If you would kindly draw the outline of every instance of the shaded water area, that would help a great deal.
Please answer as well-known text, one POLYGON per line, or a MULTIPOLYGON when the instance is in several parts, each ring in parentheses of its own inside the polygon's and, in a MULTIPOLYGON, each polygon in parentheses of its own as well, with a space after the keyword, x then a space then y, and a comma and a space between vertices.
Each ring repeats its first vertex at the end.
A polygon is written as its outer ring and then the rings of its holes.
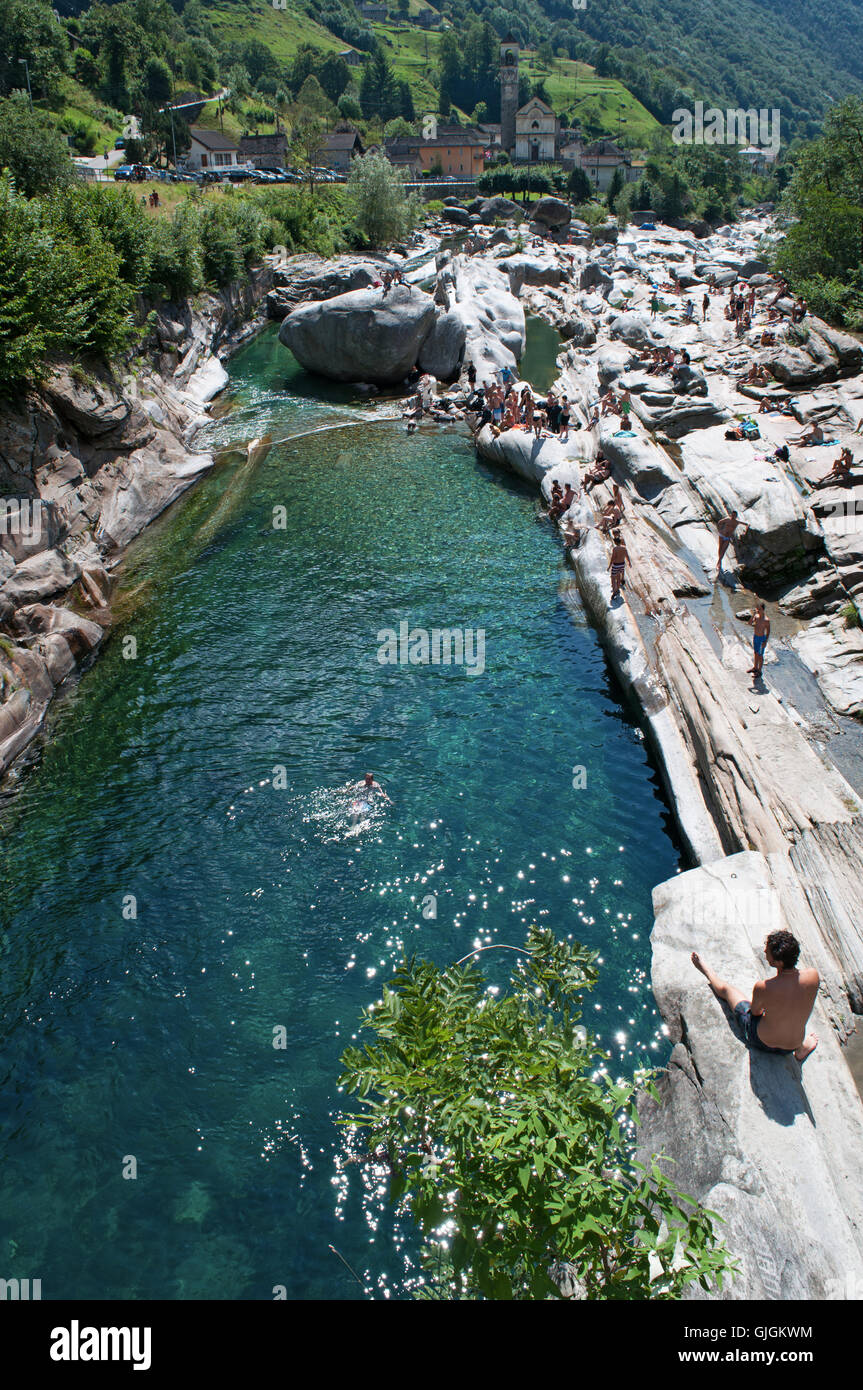
MULTIPOLYGON (((367 1296, 408 1297, 418 1246, 413 1228, 390 1215, 383 1186, 359 1165, 340 1168, 338 1057, 404 952, 448 963, 480 944, 521 942, 532 920, 601 950, 602 981, 586 1012, 621 1072, 667 1053, 648 983, 651 887, 681 862, 640 732, 620 705, 595 635, 579 614, 558 542, 530 489, 477 463, 469 439, 453 431, 406 435, 387 410, 309 381, 270 329, 232 362, 232 394, 208 441, 222 449, 268 431, 278 443, 256 464, 235 451, 135 545, 124 563, 119 624, 98 663, 56 707, 40 758, 21 777, 0 818, 0 1020, 3 1029, 1 1276, 42 1278, 43 1297, 271 1299, 278 1284, 293 1298, 353 1299, 365 1294, 330 1245, 356 1270, 367 1296), (410 626, 485 629, 485 669, 379 663, 382 630, 410 626), (396 803, 353 825, 338 788, 371 769, 396 803), (427 895, 437 895, 437 917, 422 914, 427 895), (126 660, 123 639, 133 635, 138 656, 126 660), (281 1026, 288 1046, 272 1047, 281 1026)), ((504 951, 482 957, 490 979, 502 984, 511 957, 504 951)))
POLYGON ((564 345, 558 331, 537 315, 527 315, 525 320, 526 334, 525 349, 519 365, 519 374, 522 379, 530 382, 536 391, 544 394, 553 384, 559 374, 555 359, 564 345))

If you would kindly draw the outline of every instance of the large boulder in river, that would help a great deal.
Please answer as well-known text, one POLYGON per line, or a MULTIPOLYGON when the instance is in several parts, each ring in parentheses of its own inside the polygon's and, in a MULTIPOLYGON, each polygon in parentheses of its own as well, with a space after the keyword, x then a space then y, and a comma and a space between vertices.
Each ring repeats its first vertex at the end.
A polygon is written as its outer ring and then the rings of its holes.
POLYGON ((504 220, 511 220, 515 218, 521 218, 522 210, 516 202, 499 195, 493 197, 475 200, 469 206, 469 211, 478 215, 485 225, 492 225, 497 218, 504 220))
POLYGON ((555 228, 564 226, 570 222, 572 213, 570 205, 562 199, 552 196, 545 196, 534 203, 530 209, 533 221, 546 227, 555 228))
POLYGON ((579 285, 580 290, 588 290, 599 289, 606 299, 614 286, 614 279, 597 260, 593 260, 586 263, 580 274, 579 285))
POLYGON ((453 309, 438 315, 420 350, 419 363, 421 370, 440 380, 448 381, 456 375, 462 362, 466 341, 466 326, 460 315, 453 309))
POLYGON ((524 284, 537 287, 542 286, 559 287, 562 281, 563 273, 559 265, 542 257, 522 254, 507 257, 498 262, 500 268, 508 274, 513 293, 518 294, 524 284))
POLYGON ((609 324, 609 331, 612 337, 621 339, 631 347, 653 347, 659 340, 647 315, 638 311, 628 311, 616 315, 609 324))
POLYGON ((455 225, 466 228, 472 225, 472 215, 464 208, 460 206, 445 206, 442 211, 441 215, 444 220, 452 223, 455 225))
POLYGON ((336 381, 359 381, 387 385, 402 381, 417 362, 422 347, 436 319, 435 301, 423 292, 398 285, 385 297, 376 289, 354 291, 317 303, 302 305, 283 320, 279 333, 280 340, 307 370, 336 381))

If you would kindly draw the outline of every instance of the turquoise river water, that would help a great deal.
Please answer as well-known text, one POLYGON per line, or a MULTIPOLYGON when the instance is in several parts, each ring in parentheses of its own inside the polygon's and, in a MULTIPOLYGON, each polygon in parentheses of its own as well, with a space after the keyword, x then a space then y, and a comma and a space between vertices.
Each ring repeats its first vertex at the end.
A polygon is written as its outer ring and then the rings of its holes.
MULTIPOLYGON (((40 752, 14 779, 0 811, 0 1023, 2 1027, 0 1277, 42 1278, 42 1297, 270 1299, 278 1285, 292 1298, 408 1297, 416 1260, 416 1235, 389 1214, 383 1189, 358 1165, 341 1165, 339 1056, 402 953, 421 952, 444 965, 480 944, 520 943, 532 919, 600 948, 604 970, 587 1014, 620 1072, 667 1054, 648 982, 651 886, 681 866, 641 733, 621 705, 595 635, 583 617, 556 537, 531 489, 478 463, 468 438, 453 429, 406 436, 391 407, 310 381, 268 329, 234 358, 229 405, 209 431, 218 467, 132 547, 124 563, 116 629, 95 667, 56 705, 40 752), (484 667, 380 663, 381 632, 461 627, 485 633, 484 667), (353 825, 340 787, 372 769, 395 804, 353 825), (229 446, 269 432, 276 444, 257 465, 229 446)), ((483 956, 491 980, 503 980, 511 958, 504 951, 483 956)))

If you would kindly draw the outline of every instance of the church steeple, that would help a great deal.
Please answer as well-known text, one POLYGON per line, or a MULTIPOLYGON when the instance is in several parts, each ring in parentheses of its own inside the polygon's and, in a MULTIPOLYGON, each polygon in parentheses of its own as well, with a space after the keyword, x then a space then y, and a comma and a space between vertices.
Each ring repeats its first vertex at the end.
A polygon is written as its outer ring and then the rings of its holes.
POLYGON ((520 45, 510 32, 500 46, 501 65, 500 72, 501 94, 501 139, 502 149, 511 155, 515 149, 516 131, 515 117, 518 106, 519 76, 519 59, 520 45))

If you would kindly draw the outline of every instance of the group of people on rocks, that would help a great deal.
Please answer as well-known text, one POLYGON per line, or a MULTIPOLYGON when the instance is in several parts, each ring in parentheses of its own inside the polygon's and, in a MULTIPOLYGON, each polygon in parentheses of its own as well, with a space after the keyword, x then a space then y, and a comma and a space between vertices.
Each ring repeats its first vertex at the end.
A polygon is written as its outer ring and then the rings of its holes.
POLYGON ((381 274, 382 298, 385 298, 393 286, 398 285, 405 285, 410 292, 410 286, 404 279, 403 272, 399 267, 384 268, 381 274))
POLYGON ((539 438, 544 434, 555 436, 564 442, 568 439, 572 408, 565 394, 558 397, 554 391, 549 391, 545 398, 536 397, 528 384, 522 384, 519 391, 514 385, 505 385, 501 382, 487 379, 482 387, 473 389, 467 401, 467 410, 473 415, 476 432, 488 424, 495 436, 508 430, 521 429, 539 438))

